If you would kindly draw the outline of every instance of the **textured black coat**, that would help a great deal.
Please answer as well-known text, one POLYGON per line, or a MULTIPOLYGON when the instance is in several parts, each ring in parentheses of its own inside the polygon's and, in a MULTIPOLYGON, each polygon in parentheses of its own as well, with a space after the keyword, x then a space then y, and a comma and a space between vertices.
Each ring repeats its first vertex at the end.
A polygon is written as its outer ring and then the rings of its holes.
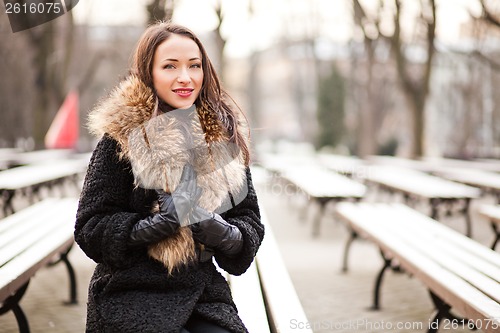
MULTIPOLYGON (((136 187, 130 164, 127 160, 118 158, 119 144, 108 136, 104 136, 97 145, 90 162, 79 204, 75 229, 75 240, 82 249, 97 265, 90 283, 87 313, 87 332, 145 333, 178 332, 192 314, 196 314, 233 332, 247 332, 237 313, 227 282, 216 269, 212 261, 192 264, 179 270, 169 277, 164 266, 148 256, 146 247, 129 247, 128 241, 133 225, 140 219, 151 213, 157 198, 155 192, 136 187)), ((257 198, 252 183, 249 169, 247 169, 248 194, 242 202, 222 215, 227 222, 238 227, 244 238, 244 247, 237 257, 231 258, 216 252, 214 257, 219 267, 236 276, 245 272, 252 262, 264 236, 264 228, 261 224, 257 198)))

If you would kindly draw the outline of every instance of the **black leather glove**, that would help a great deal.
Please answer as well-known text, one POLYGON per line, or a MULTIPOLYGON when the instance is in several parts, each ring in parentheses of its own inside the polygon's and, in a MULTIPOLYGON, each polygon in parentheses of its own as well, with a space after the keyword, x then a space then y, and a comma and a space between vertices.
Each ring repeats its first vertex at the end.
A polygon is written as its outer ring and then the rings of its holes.
POLYGON ((197 187, 196 178, 196 173, 191 165, 186 165, 183 170, 179 184, 174 192, 169 194, 161 190, 157 190, 159 207, 159 212, 152 216, 149 216, 137 222, 134 226, 128 242, 132 245, 150 244, 155 243, 175 233, 181 225, 189 223, 189 218, 201 195, 201 189, 197 187))
POLYGON ((192 224, 190 226, 193 234, 193 238, 200 243, 208 247, 219 251, 229 256, 235 256, 240 252, 243 246, 243 239, 240 230, 236 227, 226 222, 220 215, 206 210, 198 206, 196 206, 190 218, 192 224))
POLYGON ((186 225, 190 222, 188 219, 202 194, 202 190, 197 185, 196 177, 197 177, 196 172, 190 164, 186 164, 183 169, 179 184, 176 189, 172 193, 173 203, 177 214, 178 220, 181 225, 186 225))
POLYGON ((137 222, 133 228, 129 240, 129 245, 138 245, 155 243, 171 235, 176 232, 180 225, 174 203, 173 197, 169 194, 163 191, 157 191, 158 195, 159 212, 152 216, 149 216, 137 222))

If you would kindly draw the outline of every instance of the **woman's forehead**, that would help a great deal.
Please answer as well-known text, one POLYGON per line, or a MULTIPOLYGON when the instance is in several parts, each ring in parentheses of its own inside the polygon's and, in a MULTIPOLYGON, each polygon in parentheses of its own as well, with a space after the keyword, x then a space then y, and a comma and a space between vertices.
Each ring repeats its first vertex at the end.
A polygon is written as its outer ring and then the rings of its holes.
POLYGON ((162 42, 157 48, 155 54, 155 60, 163 61, 168 59, 169 60, 182 60, 201 59, 201 53, 199 48, 195 41, 194 41, 188 37, 175 34, 172 34, 169 38, 162 42))

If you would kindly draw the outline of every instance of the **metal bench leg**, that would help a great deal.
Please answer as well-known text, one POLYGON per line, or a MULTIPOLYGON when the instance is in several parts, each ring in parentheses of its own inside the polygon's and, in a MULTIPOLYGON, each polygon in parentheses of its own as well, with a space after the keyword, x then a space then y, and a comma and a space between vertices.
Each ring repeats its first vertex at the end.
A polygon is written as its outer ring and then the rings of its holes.
POLYGON ((342 267, 342 272, 347 272, 348 268, 348 262, 347 264, 349 253, 350 247, 352 243, 358 236, 358 235, 355 231, 351 229, 350 233, 349 238, 348 238, 344 248, 343 262, 342 267))
POLYGON ((440 200, 436 198, 431 198, 433 199, 430 199, 431 212, 430 217, 433 219, 438 220, 438 209, 440 202, 440 200))
POLYGON ((30 331, 28 322, 26 317, 22 309, 19 304, 20 300, 24 295, 26 291, 29 284, 28 280, 22 287, 17 290, 15 294, 6 299, 2 306, 0 308, 0 315, 4 314, 11 310, 12 310, 16 318, 18 325, 20 333, 29 333, 30 331))
POLYGON ((383 279, 384 274, 387 269, 391 267, 391 260, 385 257, 381 250, 381 254, 384 261, 384 264, 377 277, 374 289, 373 300, 373 305, 369 308, 372 310, 379 310, 380 308, 380 290, 383 279))
POLYGON ((13 190, 5 190, 3 193, 3 197, 4 197, 3 201, 4 201, 3 205, 4 215, 5 216, 9 215, 9 213, 15 213, 15 210, 12 203, 13 197, 14 199, 15 191, 13 190))
POLYGON ((466 236, 471 237, 472 237, 472 230, 471 219, 469 210, 470 206, 470 199, 465 199, 465 201, 463 211, 464 216, 466 225, 466 236))
POLYGON ((70 298, 68 302, 65 302, 65 304, 69 305, 78 303, 77 298, 77 286, 76 275, 74 269, 69 260, 68 255, 71 249, 72 249, 72 245, 65 253, 61 254, 60 259, 52 263, 50 263, 50 266, 54 266, 60 262, 64 262, 68 272, 68 274, 70 285, 70 298))
POLYGON ((495 234, 495 239, 491 246, 491 249, 494 250, 495 250, 497 244, 500 239, 500 231, 497 227, 496 223, 495 222, 491 222, 491 226, 495 234))
POLYGON ((324 200, 318 199, 319 209, 315 218, 313 222, 313 237, 315 237, 319 236, 319 235, 321 220, 323 217, 325 209, 326 204, 328 203, 328 200, 324 200))
POLYGON ((429 291, 432 300, 434 305, 435 305, 436 309, 435 313, 429 323, 428 333, 434 333, 438 331, 441 320, 445 318, 449 319, 452 322, 459 324, 460 326, 467 327, 471 328, 472 330, 476 330, 476 328, 470 320, 468 319, 461 318, 455 315, 450 312, 451 306, 446 303, 439 297, 431 291, 429 291))

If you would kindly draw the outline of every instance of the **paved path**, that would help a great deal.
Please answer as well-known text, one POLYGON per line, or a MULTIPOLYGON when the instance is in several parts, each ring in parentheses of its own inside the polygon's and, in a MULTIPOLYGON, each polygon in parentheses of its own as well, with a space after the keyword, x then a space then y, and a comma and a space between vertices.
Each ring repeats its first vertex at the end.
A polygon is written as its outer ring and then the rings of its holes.
MULTIPOLYGON (((315 332, 425 332, 433 309, 427 291, 419 281, 404 274, 386 273, 382 291, 382 311, 369 311, 372 289, 375 277, 382 264, 378 251, 373 245, 365 241, 357 241, 352 244, 348 273, 340 273, 342 252, 347 233, 341 222, 334 221, 329 211, 321 223, 321 235, 314 239, 311 235, 311 220, 299 221, 300 209, 304 203, 301 199, 291 197, 290 192, 271 179, 261 181, 256 181, 261 205, 266 211, 271 223, 290 274, 309 320, 308 323, 290 322, 291 328, 309 324, 315 332)), ((33 279, 21 304, 27 314, 33 333, 59 332, 63 333, 84 332, 85 322, 85 303, 88 283, 95 264, 83 254, 76 245, 71 252, 70 259, 75 266, 78 278, 80 304, 67 307, 61 303, 68 298, 67 283, 67 274, 63 265, 41 269, 33 279)), ((487 245, 491 243, 493 237, 486 222, 477 216, 473 216, 474 238, 487 245)), ((17 326, 13 314, 10 313, 0 317, 0 333, 17 333, 17 326)), ((462 232, 464 225, 462 219, 452 218, 444 223, 462 232)), ((466 330, 443 329, 439 332, 470 332, 466 330)), ((380 195, 373 192, 367 200, 375 200, 380 195)))

